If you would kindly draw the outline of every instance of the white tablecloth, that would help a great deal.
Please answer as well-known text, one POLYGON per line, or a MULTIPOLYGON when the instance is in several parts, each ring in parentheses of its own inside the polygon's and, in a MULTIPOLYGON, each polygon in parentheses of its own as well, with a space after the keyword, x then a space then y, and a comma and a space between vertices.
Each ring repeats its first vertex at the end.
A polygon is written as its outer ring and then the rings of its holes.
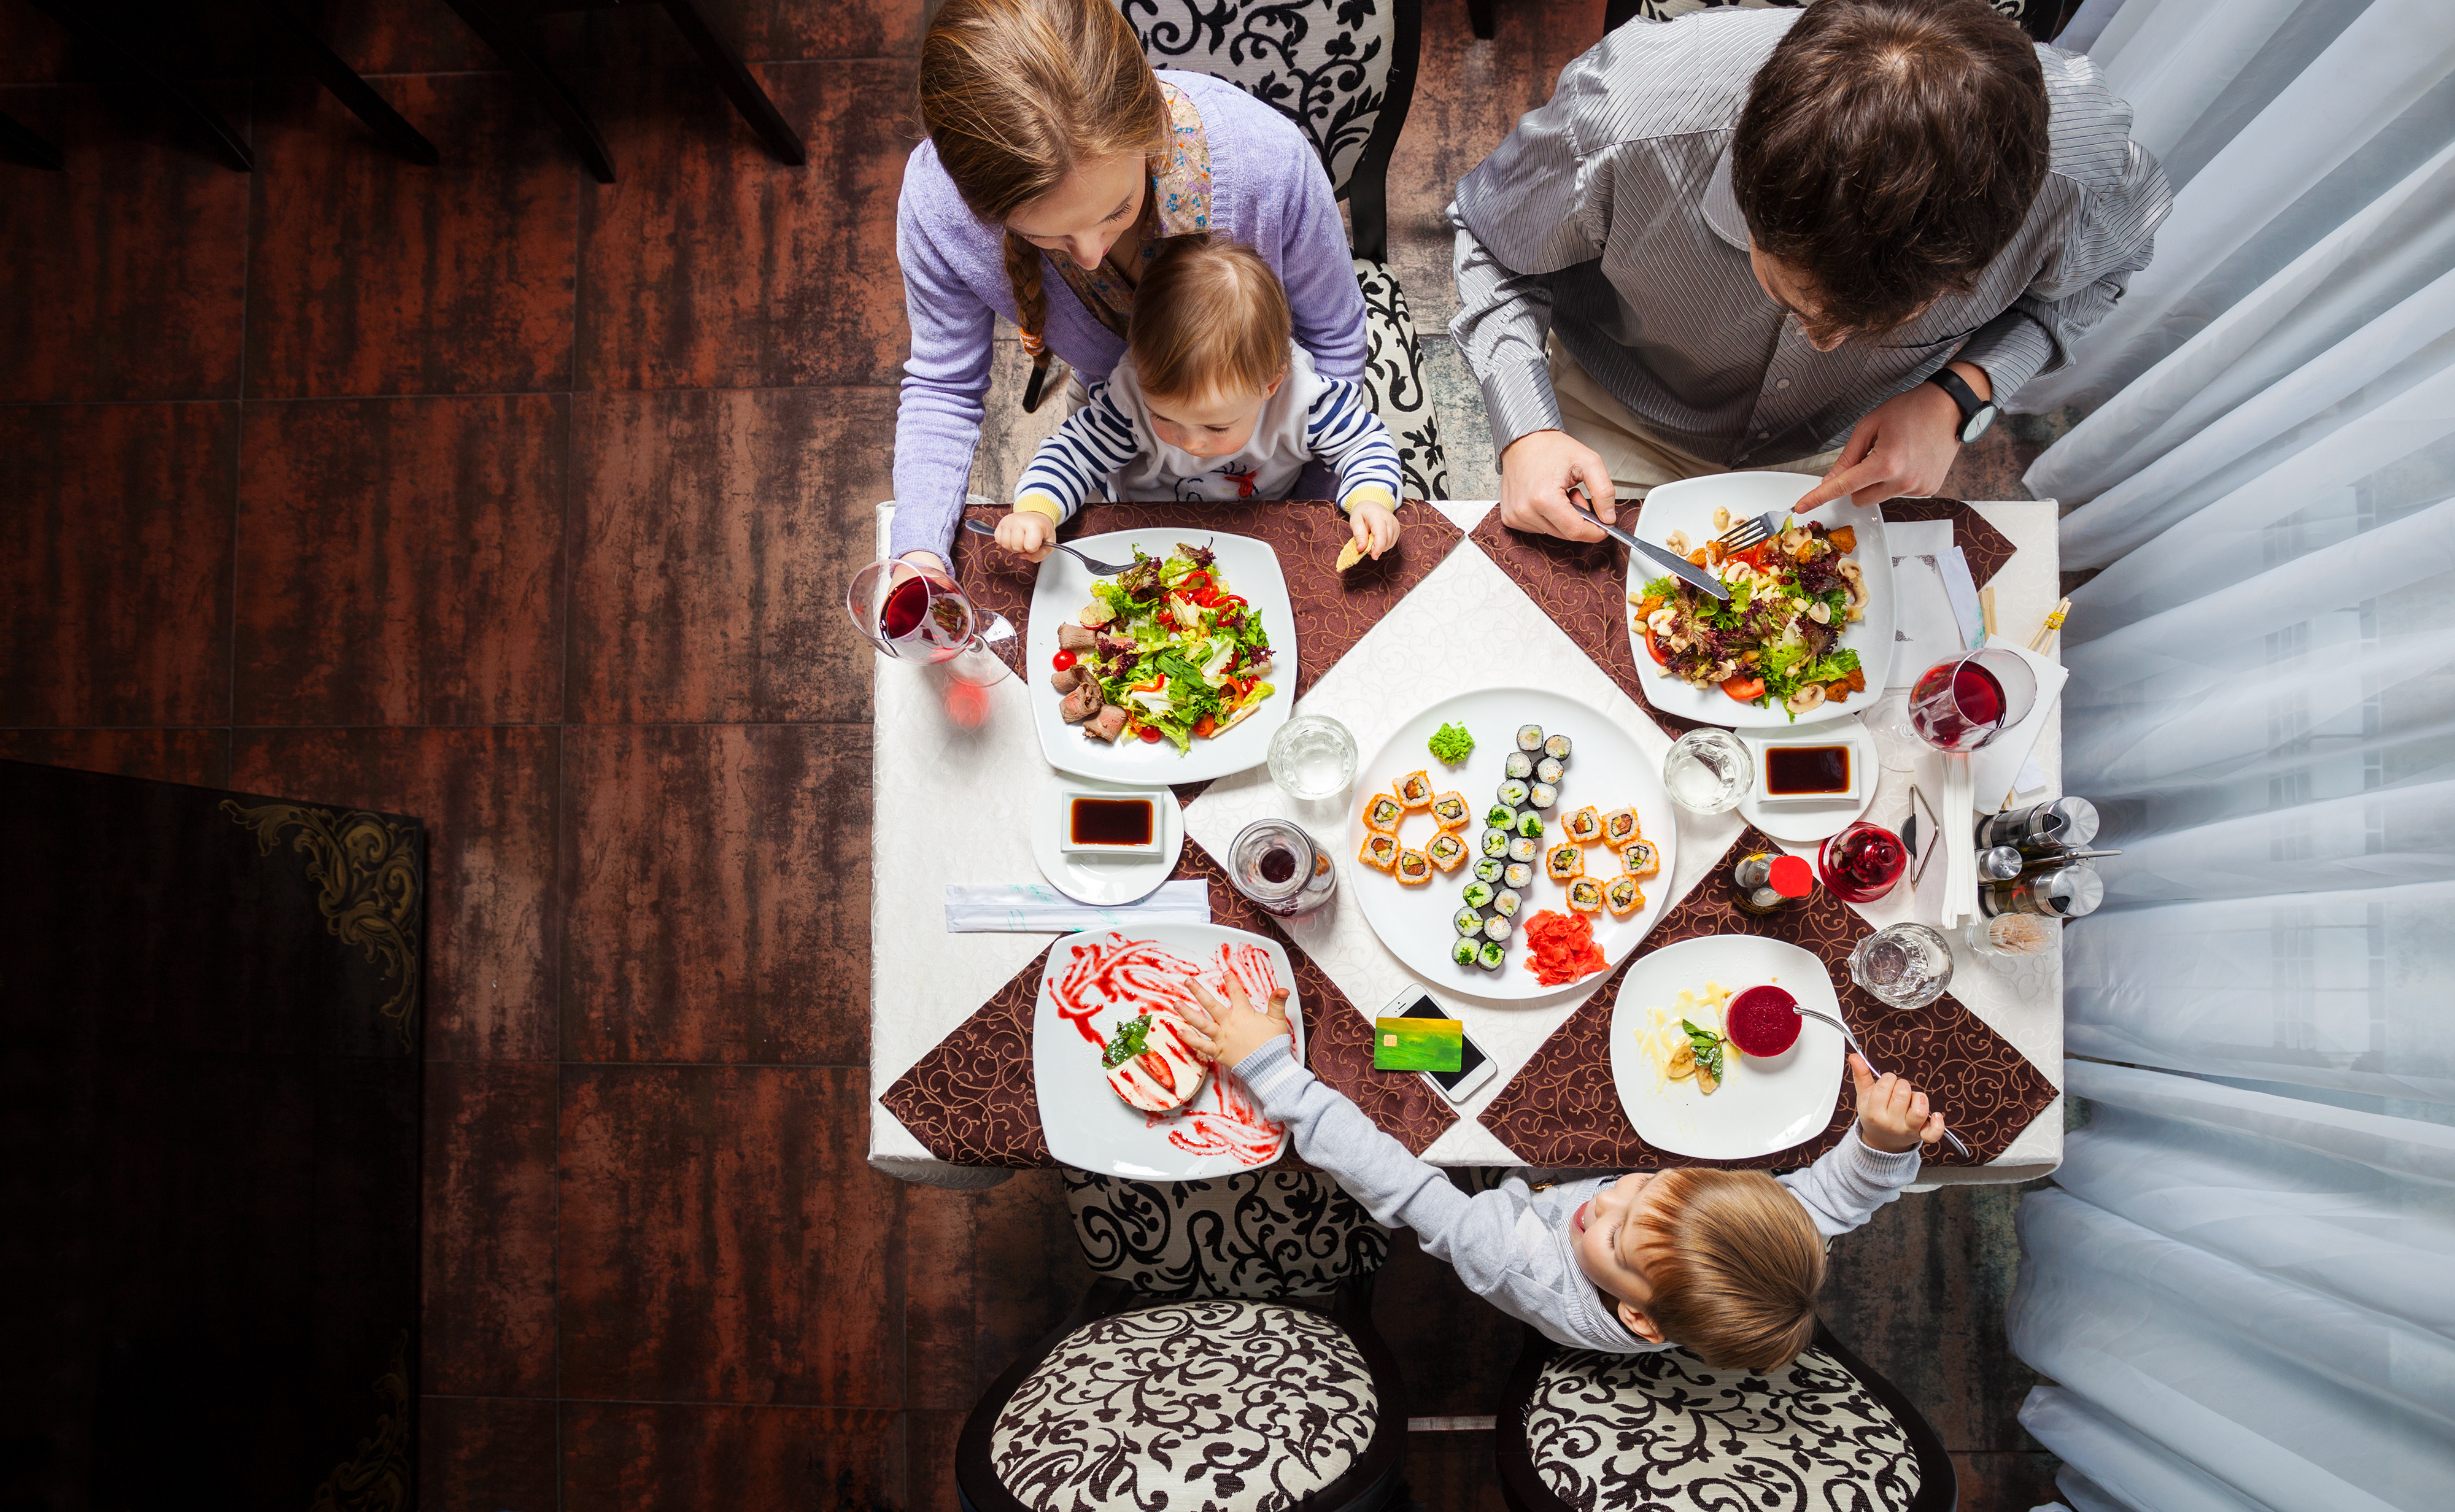
MULTIPOLYGON (((870 1163, 903 1179, 948 1186, 994 1185, 1005 1173, 941 1162, 876 1099, 1046 945, 1049 935, 946 934, 943 907, 947 884, 1037 880, 1022 815, 1057 778, 1038 751, 1022 681, 1007 679, 991 691, 991 713, 979 730, 964 731, 945 717, 935 673, 881 658, 876 678, 870 1163)), ((1461 688, 1516 683, 1552 688, 1606 713, 1658 762, 1670 738, 1470 540, 1465 540, 1324 676, 1297 706, 1341 719, 1368 756, 1416 710, 1461 688)), ((1608 978, 1600 975, 1552 998, 1503 1006, 1458 999, 1468 1031, 1497 1061, 1499 1071, 1424 1157, 1440 1165, 1509 1165, 1518 1159, 1473 1118, 1571 1012, 1608 978)), ((1957 943, 1953 994, 2059 1084, 2062 1057, 2059 958, 2011 975, 1957 943)), ((2022 644, 2058 598, 2057 508, 2050 502, 1978 503, 1976 508, 2019 548, 1993 582, 2000 632, 2022 644)), ((1265 815, 1291 816, 1325 839, 1345 867, 1349 798, 1301 805, 1258 769, 1216 782, 1185 809, 1187 835, 1220 856, 1242 826, 1265 815)), ((1415 980, 1378 940, 1358 909, 1342 903, 1287 925, 1362 1013, 1374 1013, 1415 980)), ((1935 1181, 2019 1181, 2048 1173, 2061 1160, 2063 1107, 2059 1098, 1988 1167, 1930 1169, 1935 1181)), ((1706 817, 1681 812, 1673 901, 1699 883, 1743 827, 1737 814, 1706 817)), ((1908 776, 1885 770, 1869 816, 1894 827, 1908 811, 1908 776)), ((1906 884, 1860 913, 1877 926, 1918 917, 1906 884)), ((2059 793, 2059 711, 2037 748, 2050 793, 2059 793)), ((1438 507, 1470 533, 1492 501, 1448 501, 1438 507)), ((1933 757, 1917 779, 1932 801, 1940 785, 1933 757)))

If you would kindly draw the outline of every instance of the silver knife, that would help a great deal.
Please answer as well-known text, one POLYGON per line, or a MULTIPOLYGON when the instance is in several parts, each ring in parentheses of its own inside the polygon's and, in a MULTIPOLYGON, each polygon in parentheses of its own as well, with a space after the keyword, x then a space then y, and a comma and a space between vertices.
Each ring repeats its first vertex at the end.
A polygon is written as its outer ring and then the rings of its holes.
POLYGON ((1587 504, 1578 504, 1572 498, 1572 508, 1583 517, 1634 552, 1640 552, 1679 578, 1717 600, 1727 602, 1731 596, 1727 587, 1710 573, 1663 547, 1642 540, 1617 526, 1602 521, 1590 508, 1591 498, 1582 483, 1572 483, 1567 491, 1572 494, 1585 496, 1587 504))

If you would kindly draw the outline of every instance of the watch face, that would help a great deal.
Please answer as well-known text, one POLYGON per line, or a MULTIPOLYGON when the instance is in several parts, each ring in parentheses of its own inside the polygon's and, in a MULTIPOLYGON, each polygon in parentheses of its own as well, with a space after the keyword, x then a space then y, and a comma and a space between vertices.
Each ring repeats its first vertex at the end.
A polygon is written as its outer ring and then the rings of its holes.
POLYGON ((1960 438, 1964 444, 1975 442, 1982 436, 1996 421, 1998 412, 1998 407, 1990 403, 1982 406, 1966 422, 1960 433, 1960 438))

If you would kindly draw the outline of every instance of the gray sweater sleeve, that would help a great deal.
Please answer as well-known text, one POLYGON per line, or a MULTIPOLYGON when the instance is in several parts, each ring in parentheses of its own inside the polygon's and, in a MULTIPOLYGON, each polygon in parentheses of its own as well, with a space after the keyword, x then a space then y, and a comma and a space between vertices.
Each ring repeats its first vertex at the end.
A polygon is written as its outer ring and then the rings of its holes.
POLYGON ((1775 1178, 1803 1204, 1819 1232, 1829 1240, 1863 1225, 1879 1207, 1897 1199, 1902 1188, 1916 1179, 1922 1163, 1918 1148, 1894 1155, 1877 1151, 1866 1144, 1855 1125, 1850 1135, 1806 1169, 1775 1178))

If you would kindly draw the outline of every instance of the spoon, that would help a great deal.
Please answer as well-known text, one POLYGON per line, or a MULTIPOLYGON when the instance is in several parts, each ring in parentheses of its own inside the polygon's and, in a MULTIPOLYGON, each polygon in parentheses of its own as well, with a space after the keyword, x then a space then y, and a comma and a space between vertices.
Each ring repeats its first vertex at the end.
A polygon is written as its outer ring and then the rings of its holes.
MULTIPOLYGON (((1106 576, 1114 575, 1129 570, 1131 564, 1117 565, 1106 563, 1090 557, 1072 547, 1060 543, 1052 543, 1053 549, 1065 553, 1079 560, 1096 575, 1106 576)), ((967 519, 964 521, 964 529, 975 534, 994 536, 995 527, 977 520, 967 519)))
MULTIPOLYGON (((1873 1074, 1880 1077, 1885 1073, 1875 1065, 1846 1024, 1832 1017, 1814 1010, 1807 1009, 1793 1001, 1793 1010, 1799 1016, 1825 1023, 1839 1032, 1852 1051, 1857 1054, 1873 1074)), ((1969 1148, 1948 1125, 1941 1136, 1955 1151, 1965 1158, 1973 1158, 1969 1148)))

